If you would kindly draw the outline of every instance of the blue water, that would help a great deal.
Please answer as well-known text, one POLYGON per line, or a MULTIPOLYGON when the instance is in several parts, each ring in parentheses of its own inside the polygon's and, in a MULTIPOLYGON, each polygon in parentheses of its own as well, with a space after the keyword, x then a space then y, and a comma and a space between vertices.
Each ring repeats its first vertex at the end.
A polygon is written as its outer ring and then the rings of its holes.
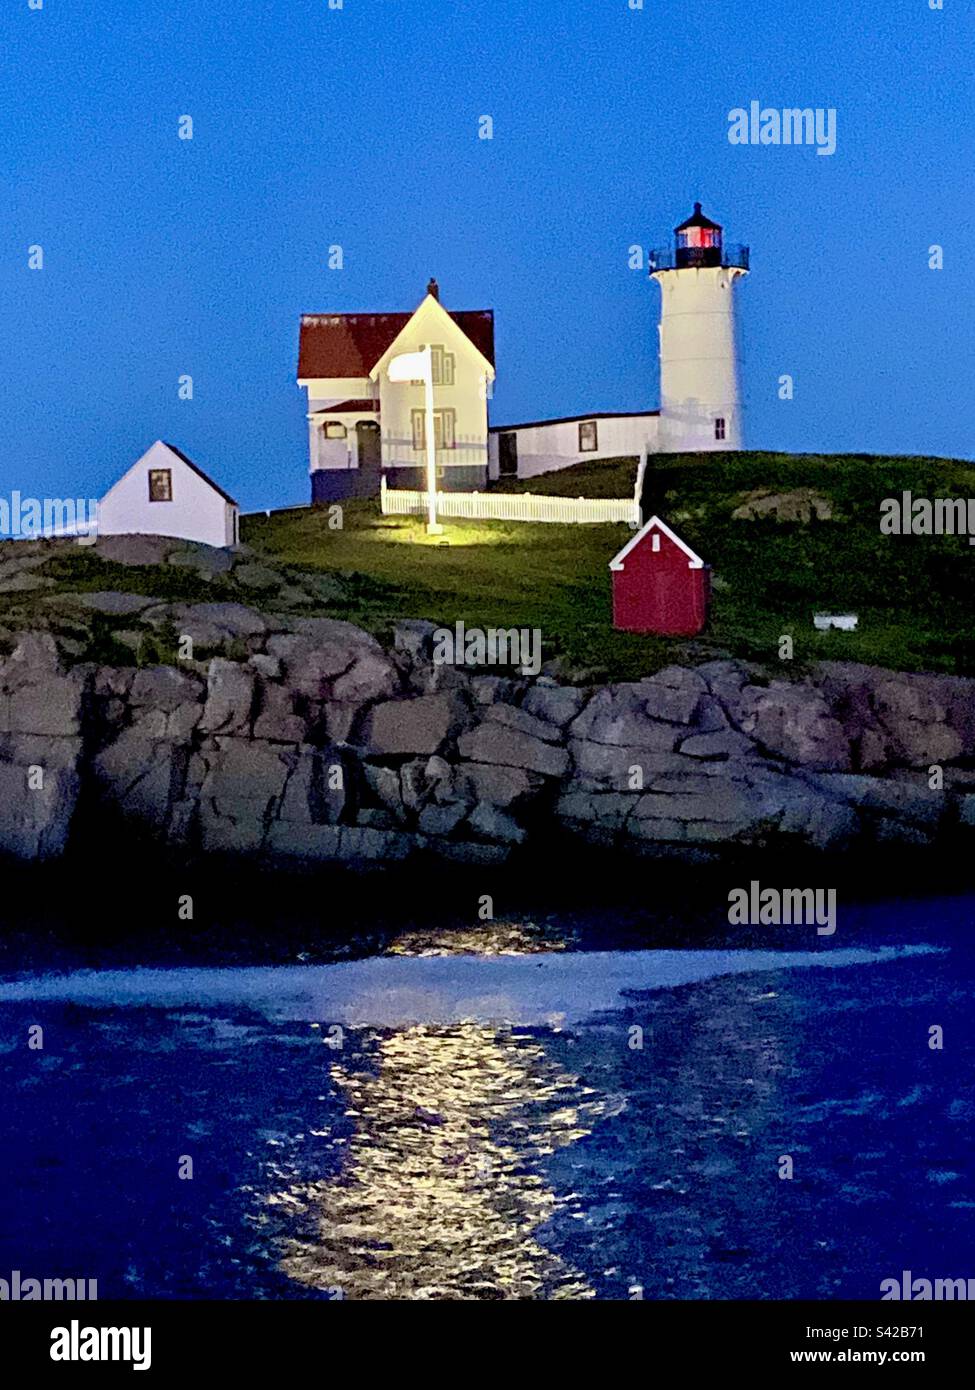
POLYGON ((719 954, 685 981, 666 959, 563 955, 553 976, 543 956, 484 957, 484 988, 470 988, 478 959, 448 962, 420 955, 395 961, 396 994, 384 965, 346 979, 331 1017, 330 987, 305 990, 267 970, 263 989, 237 990, 229 971, 185 976, 184 998, 153 1003, 142 982, 128 1007, 118 1007, 119 989, 35 976, 0 998, 3 1104, 0 1113, 0 1274, 97 1278, 100 1297, 586 1298, 692 1298, 878 1298, 880 1281, 908 1269, 928 1277, 975 1277, 975 953, 963 931, 937 932, 929 909, 916 937, 941 948, 925 954, 842 956, 770 964, 766 953, 723 967, 719 954), (43 1025, 44 1050, 27 1049, 28 1028, 43 1025), (605 984, 622 960, 631 990, 605 984), (943 1050, 928 1047, 931 1026, 943 1028, 943 1050), (795 1176, 779 1177, 787 1155, 795 1176), (553 1014, 553 989, 566 1008, 553 1014))

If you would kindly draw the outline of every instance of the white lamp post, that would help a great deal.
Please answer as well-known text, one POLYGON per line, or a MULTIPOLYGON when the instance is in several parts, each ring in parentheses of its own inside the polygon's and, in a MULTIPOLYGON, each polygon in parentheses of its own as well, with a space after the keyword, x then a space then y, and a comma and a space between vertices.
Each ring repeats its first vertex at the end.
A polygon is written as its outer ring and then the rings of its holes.
POLYGON ((407 382, 422 381, 425 388, 425 425, 427 472, 428 523, 426 529, 428 535, 442 534, 443 528, 436 520, 436 461, 432 353, 432 349, 429 345, 415 353, 401 354, 391 359, 388 368, 388 377, 391 382, 407 382))

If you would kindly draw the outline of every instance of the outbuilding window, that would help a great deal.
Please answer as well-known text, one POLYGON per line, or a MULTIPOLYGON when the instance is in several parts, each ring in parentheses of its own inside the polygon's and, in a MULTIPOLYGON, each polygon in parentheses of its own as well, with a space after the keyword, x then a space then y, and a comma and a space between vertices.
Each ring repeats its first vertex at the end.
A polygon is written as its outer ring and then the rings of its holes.
POLYGON ((150 503, 159 502, 172 502, 172 472, 168 469, 149 470, 148 480, 149 498, 150 503))
POLYGON ((329 439, 345 439, 347 436, 347 429, 345 425, 340 422, 326 422, 323 428, 325 437, 329 439))
POLYGON ((597 421, 587 421, 579 424, 579 452, 588 452, 597 451, 598 447, 597 421))
POLYGON ((726 436, 726 422, 724 417, 716 417, 714 423, 716 440, 725 440, 726 436))

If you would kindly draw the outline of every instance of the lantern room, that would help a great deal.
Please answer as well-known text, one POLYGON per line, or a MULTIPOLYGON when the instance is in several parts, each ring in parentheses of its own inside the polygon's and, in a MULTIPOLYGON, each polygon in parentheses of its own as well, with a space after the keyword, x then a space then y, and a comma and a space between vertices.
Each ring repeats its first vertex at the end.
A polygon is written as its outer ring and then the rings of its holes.
POLYGON ((716 266, 722 264, 722 227, 704 216, 700 202, 695 202, 692 216, 675 228, 675 268, 699 266, 716 266))

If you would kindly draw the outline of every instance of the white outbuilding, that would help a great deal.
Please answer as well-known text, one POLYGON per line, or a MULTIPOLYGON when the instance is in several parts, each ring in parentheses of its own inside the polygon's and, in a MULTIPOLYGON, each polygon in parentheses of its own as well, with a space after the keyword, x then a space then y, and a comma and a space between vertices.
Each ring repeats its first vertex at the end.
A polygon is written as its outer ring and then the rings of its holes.
POLYGON ((101 535, 148 534, 196 541, 219 549, 239 543, 239 508, 237 502, 173 445, 158 440, 114 485, 99 502, 97 531, 101 535))

